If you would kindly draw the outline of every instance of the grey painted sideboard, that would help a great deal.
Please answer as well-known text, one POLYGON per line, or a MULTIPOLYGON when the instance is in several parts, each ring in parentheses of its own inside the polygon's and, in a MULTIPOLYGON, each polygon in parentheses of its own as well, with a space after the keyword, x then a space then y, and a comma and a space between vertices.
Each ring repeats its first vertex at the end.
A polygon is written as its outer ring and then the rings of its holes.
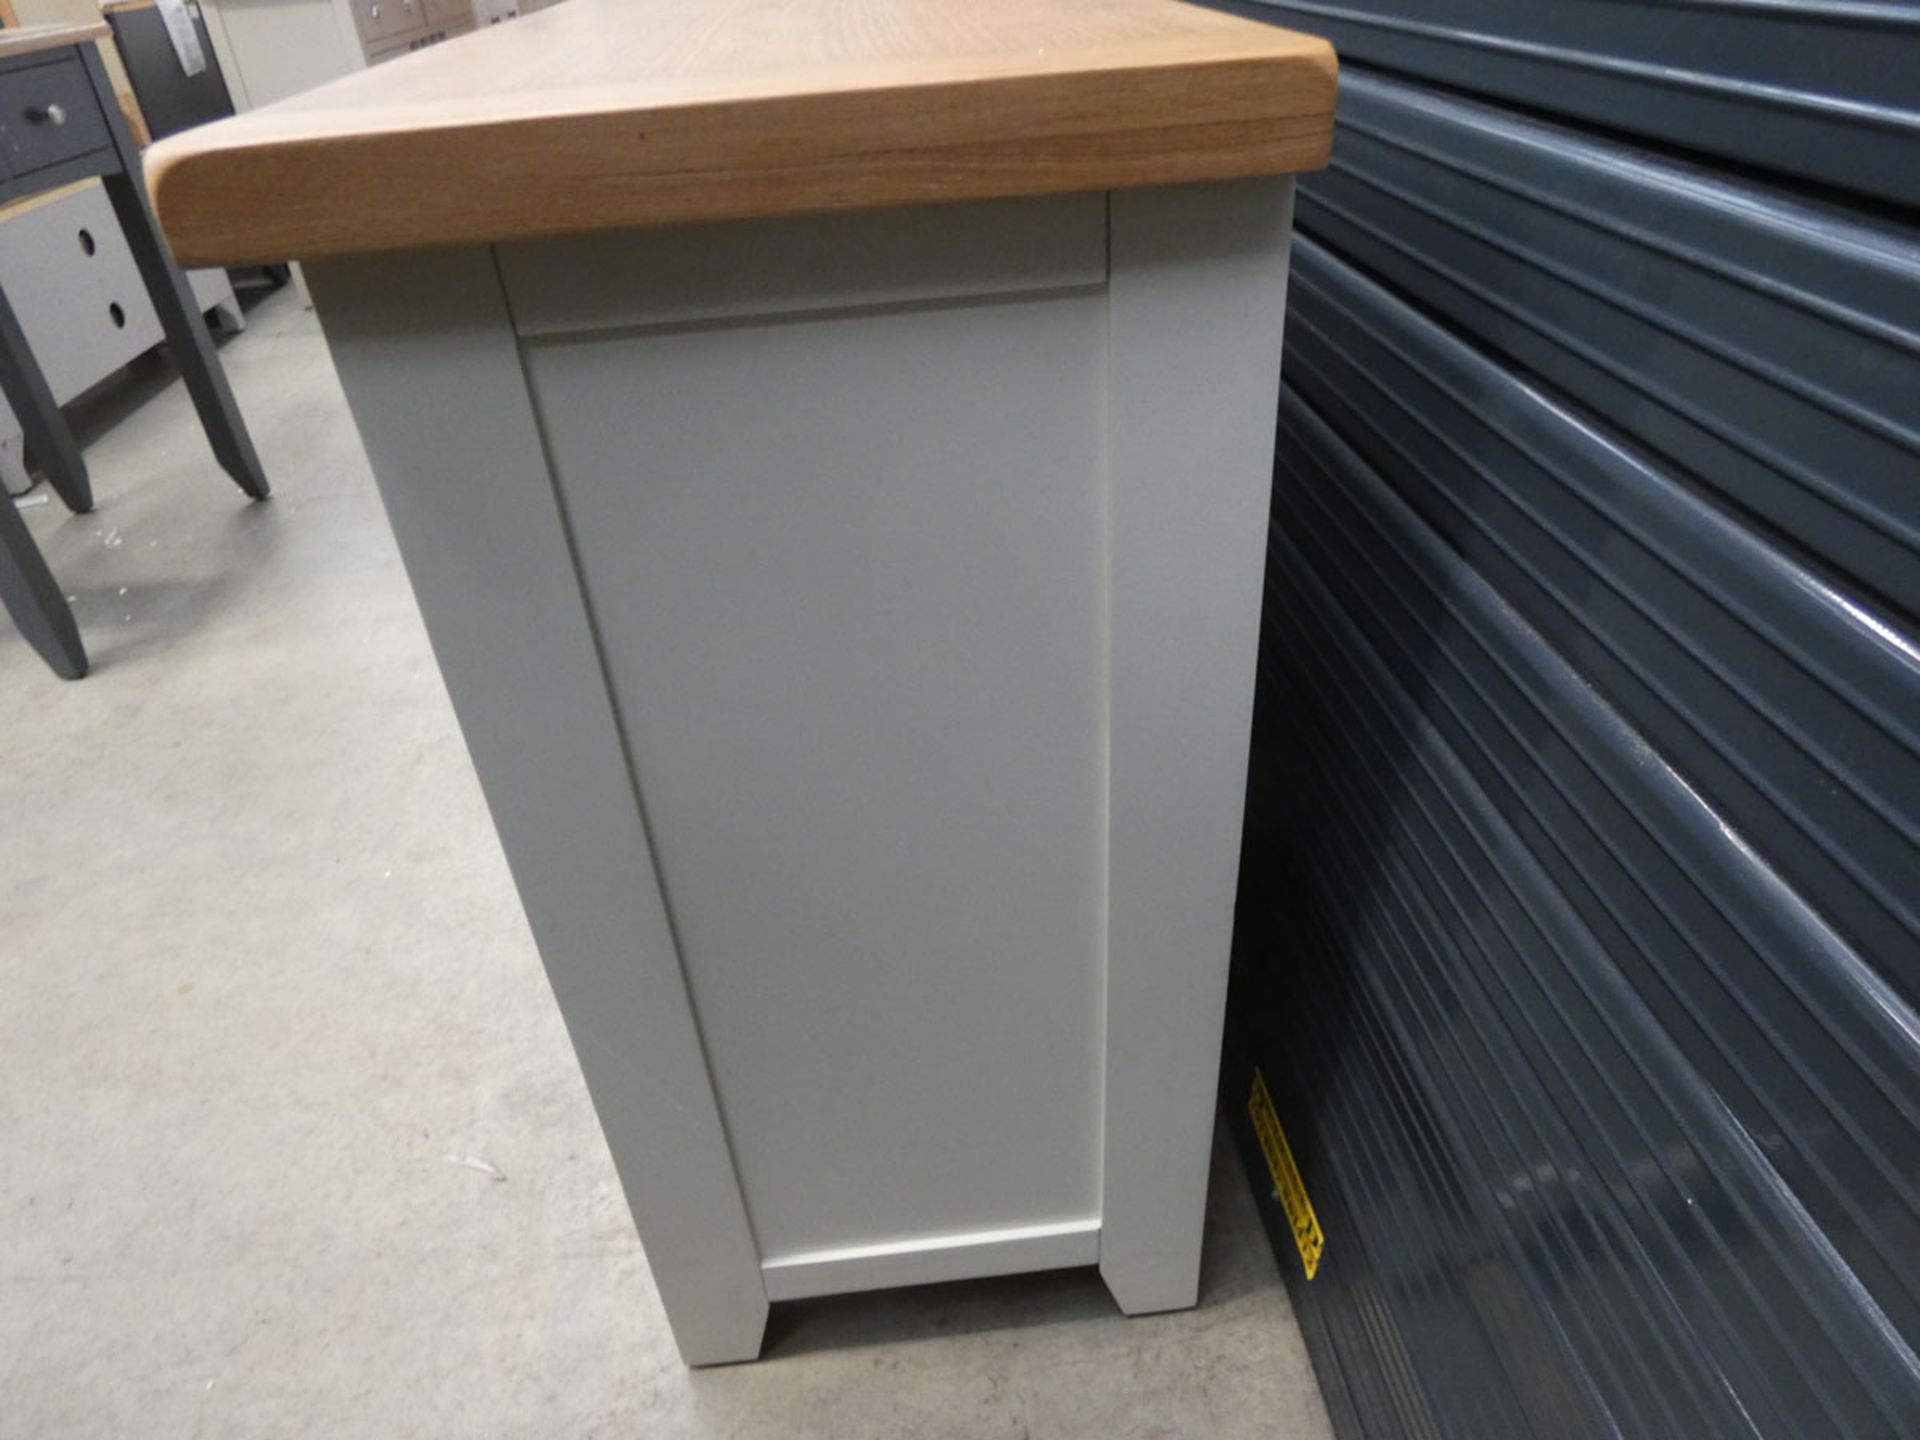
POLYGON ((1126 1309, 1168 1309, 1194 1300, 1252 694, 1292 182, 1282 179, 529 244, 456 254, 314 262, 308 277, 470 745, 670 1308, 690 1358, 737 1359, 756 1351, 767 1299, 1097 1262, 1126 1309))
MULTIPOLYGON (((1043 9, 924 0, 887 13, 926 21, 933 36, 881 85, 873 60, 778 78, 791 129, 754 110, 729 132, 726 99, 681 110, 685 72, 578 151, 510 124, 488 155, 539 154, 512 194, 427 194, 451 243, 423 246, 419 200, 374 241, 312 229, 307 276, 461 723, 684 1356, 697 1364, 756 1356, 770 1301, 1061 1266, 1096 1265, 1128 1313, 1188 1306, 1196 1296, 1253 687, 1295 169, 1323 161, 1332 100, 1331 52, 1311 39, 1159 0, 1043 9), (949 21, 974 42, 983 14, 1008 32, 995 62, 946 54, 949 21), (563 223, 548 204, 606 204, 598 223, 563 223)), ((329 88, 154 159, 161 214, 194 258, 275 243, 269 234, 195 240, 203 197, 279 181, 319 126, 326 178, 364 140, 371 184, 403 175, 417 145, 442 166, 482 137, 469 128, 410 133, 411 101, 444 78, 451 115, 508 45, 561 52, 581 133, 604 123, 607 89, 673 39, 628 6, 581 1, 329 88)), ((693 36, 696 59, 770 37, 787 15, 776 6, 735 45, 693 36)), ((723 97, 770 86, 752 63, 709 79, 723 97)), ((850 50, 895 32, 852 27, 850 50)))

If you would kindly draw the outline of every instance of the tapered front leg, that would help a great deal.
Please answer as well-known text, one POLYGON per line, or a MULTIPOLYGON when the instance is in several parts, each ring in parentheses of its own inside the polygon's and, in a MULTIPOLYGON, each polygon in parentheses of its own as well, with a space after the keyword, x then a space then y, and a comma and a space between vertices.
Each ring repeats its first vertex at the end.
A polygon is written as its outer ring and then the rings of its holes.
POLYGON ((76 623, 60 589, 12 501, 0 495, 0 599, 24 637, 62 679, 80 679, 88 673, 89 664, 76 623))
POLYGON ((121 166, 102 181, 191 397, 219 462, 249 496, 264 499, 270 489, 190 286, 162 238, 145 189, 139 153, 111 97, 112 92, 93 46, 80 47, 97 90, 107 101, 103 106, 121 166))

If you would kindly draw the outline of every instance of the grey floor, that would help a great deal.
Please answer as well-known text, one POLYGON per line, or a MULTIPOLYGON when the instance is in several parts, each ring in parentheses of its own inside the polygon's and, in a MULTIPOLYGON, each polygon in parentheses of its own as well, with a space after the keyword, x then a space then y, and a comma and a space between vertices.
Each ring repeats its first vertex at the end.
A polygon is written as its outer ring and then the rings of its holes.
POLYGON ((313 318, 289 289, 262 303, 222 353, 278 494, 250 507, 215 468, 179 385, 155 362, 78 407, 100 506, 70 517, 54 502, 26 514, 74 605, 97 668, 83 683, 56 682, 0 617, 0 1409, 0 1436, 1204 1437, 1315 1440, 1330 1433, 1283 1287, 1235 1159, 1217 1146, 1202 1303, 1188 1314, 1125 1321, 1089 1272, 776 1306, 762 1363, 691 1374, 680 1365, 313 318))

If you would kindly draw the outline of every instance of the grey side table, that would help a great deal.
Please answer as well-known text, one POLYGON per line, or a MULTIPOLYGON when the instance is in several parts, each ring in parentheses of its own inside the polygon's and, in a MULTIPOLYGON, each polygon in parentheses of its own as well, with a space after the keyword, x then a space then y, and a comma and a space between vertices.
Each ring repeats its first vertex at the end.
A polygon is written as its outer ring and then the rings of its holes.
MULTIPOLYGON (((94 42, 109 33, 105 24, 39 26, 0 32, 0 205, 78 180, 99 177, 112 206, 218 461, 248 496, 265 499, 270 490, 186 278, 159 232, 143 181, 139 151, 127 128, 94 42)), ((94 502, 83 459, 34 360, 4 295, 0 295, 0 384, 55 491, 76 513, 90 510, 94 502)), ((30 642, 63 677, 79 678, 88 668, 72 615, 12 505, 0 519, 0 598, 30 642)))

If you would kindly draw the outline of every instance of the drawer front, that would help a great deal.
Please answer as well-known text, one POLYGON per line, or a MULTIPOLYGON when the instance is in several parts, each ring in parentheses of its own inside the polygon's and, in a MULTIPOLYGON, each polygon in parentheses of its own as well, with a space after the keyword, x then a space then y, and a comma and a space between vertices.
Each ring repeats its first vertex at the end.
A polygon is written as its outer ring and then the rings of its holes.
POLYGON ((7 168, 18 177, 106 148, 110 142, 108 127, 79 58, 68 55, 46 64, 0 73, 0 149, 4 149, 7 168))

